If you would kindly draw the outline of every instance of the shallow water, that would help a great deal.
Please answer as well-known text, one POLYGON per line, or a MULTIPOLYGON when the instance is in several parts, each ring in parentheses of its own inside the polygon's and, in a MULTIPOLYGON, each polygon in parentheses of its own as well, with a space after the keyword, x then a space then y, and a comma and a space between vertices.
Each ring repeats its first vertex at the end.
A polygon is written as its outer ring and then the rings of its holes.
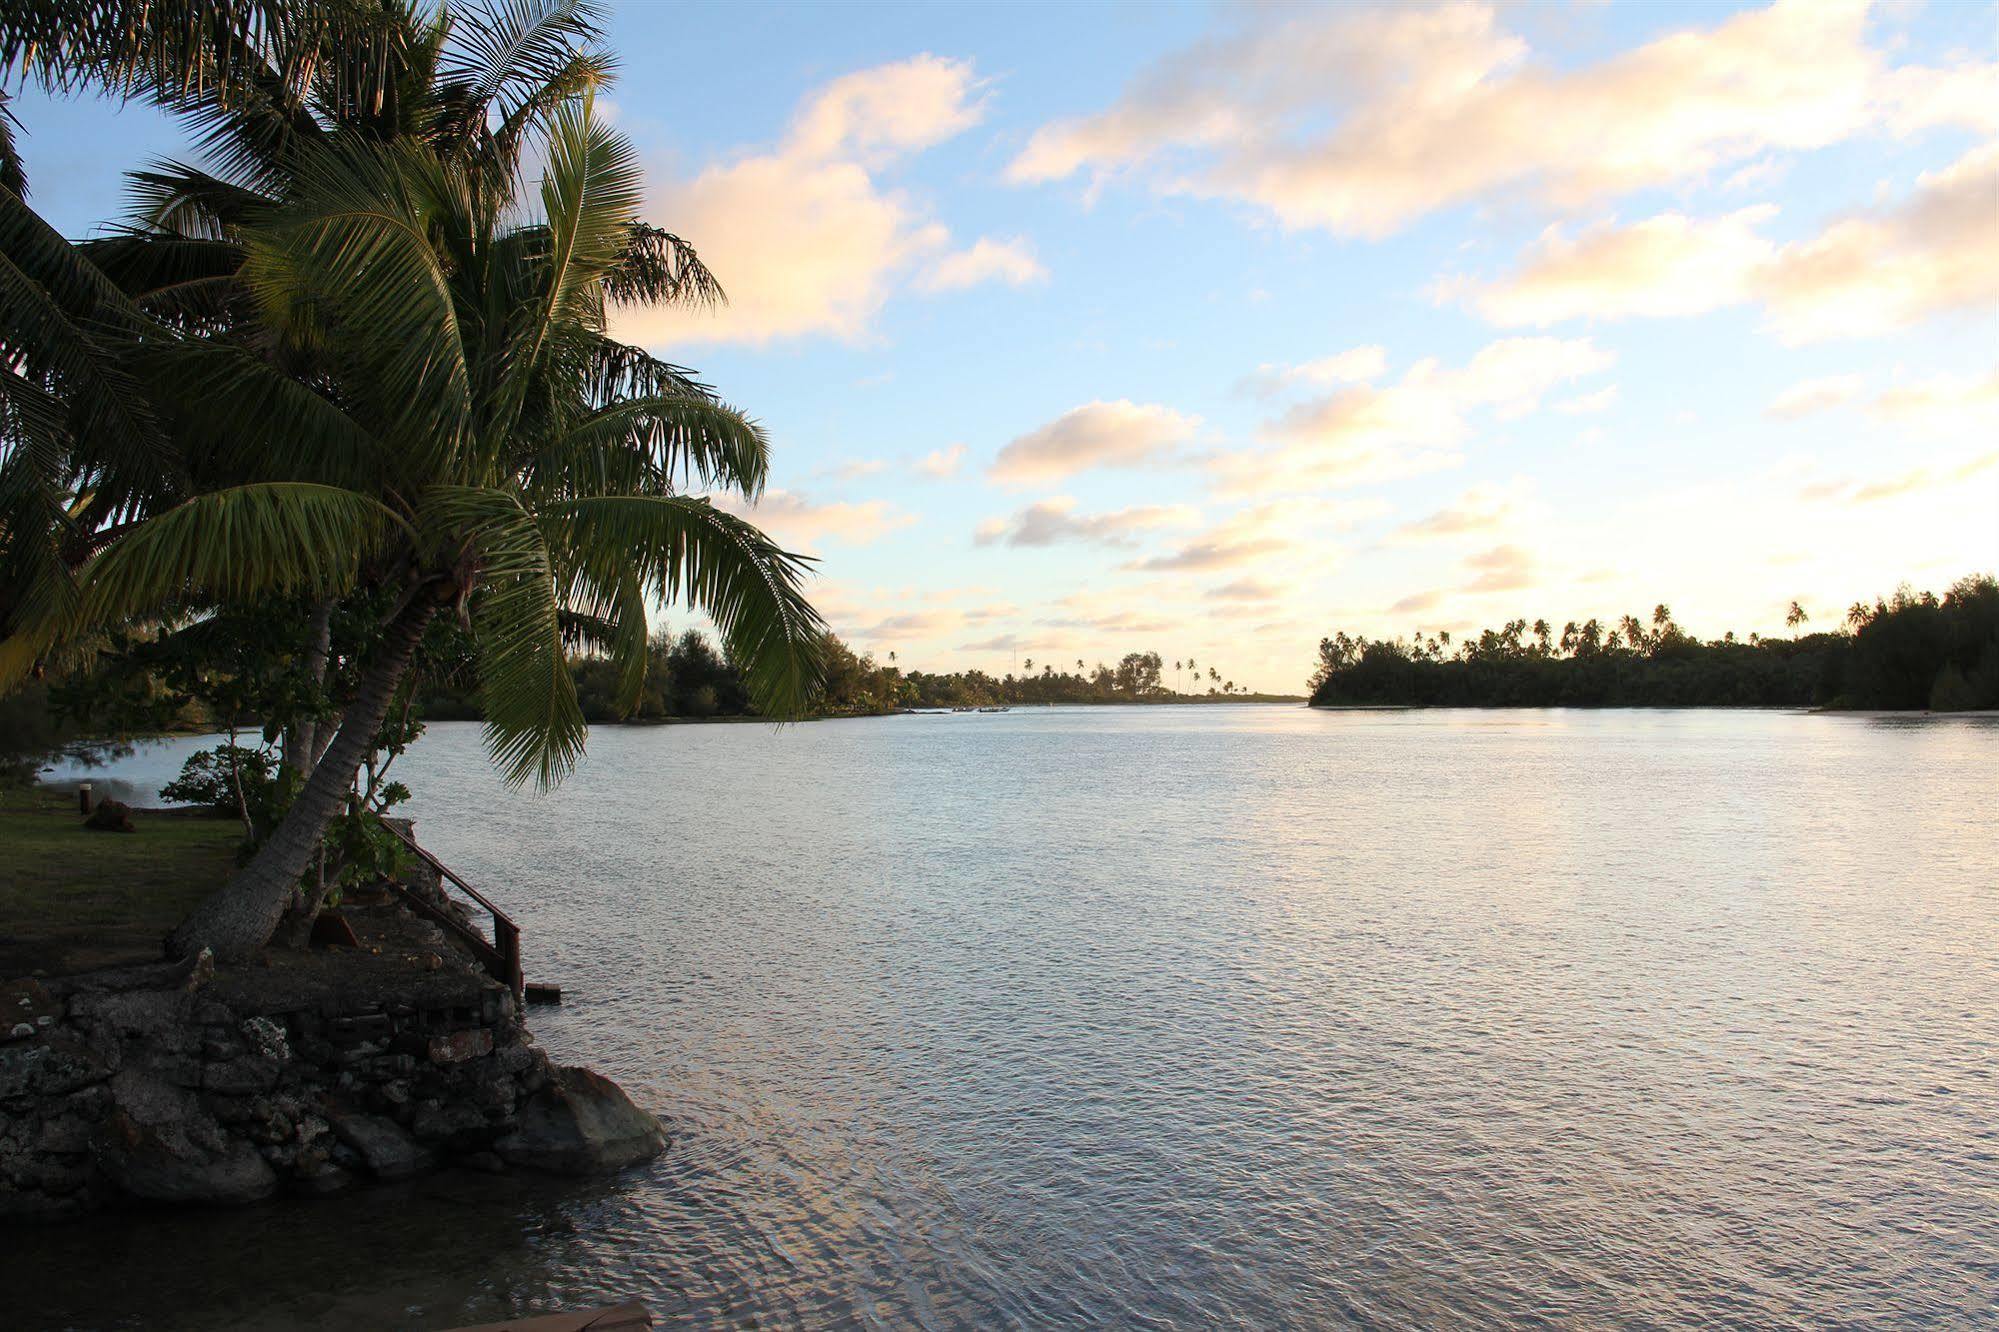
MULTIPOLYGON (((598 729, 582 772, 551 797, 505 793, 483 763, 474 726, 439 725, 401 762, 424 842, 523 921, 531 978, 562 983, 570 1002, 532 1017, 556 1057, 598 1066, 672 1121, 675 1148, 652 1167, 586 1186, 459 1175, 239 1213, 98 1220, 5 1247, 7 1325, 435 1327, 636 1297, 674 1327, 1999 1326, 1999 833, 1999 728, 1990 721, 1733 712, 1355 712, 1227 706, 909 717, 814 724, 598 729)), ((192 741, 134 755, 117 771, 157 786, 192 741)))

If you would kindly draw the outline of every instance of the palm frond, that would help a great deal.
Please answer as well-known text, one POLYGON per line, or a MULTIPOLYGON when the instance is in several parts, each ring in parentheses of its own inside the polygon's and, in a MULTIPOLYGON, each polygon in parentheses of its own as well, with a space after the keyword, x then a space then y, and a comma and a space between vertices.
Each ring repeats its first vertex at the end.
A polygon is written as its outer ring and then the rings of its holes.
MULTIPOLYGON (((631 450, 640 453, 654 471, 670 480, 678 476, 682 489, 730 489, 753 501, 762 493, 769 471, 769 442, 762 428, 733 408, 718 403, 682 397, 629 398, 595 412, 567 432, 558 443, 558 450, 631 450)), ((612 493, 603 489, 578 493, 612 493)), ((616 470, 599 464, 606 474, 616 470)))
POLYGON ((482 588, 473 608, 488 753, 509 784, 518 786, 533 780, 542 790, 557 784, 573 767, 582 750, 586 729, 563 648, 555 565, 540 525, 507 491, 469 487, 437 487, 424 496, 425 530, 462 533, 472 544, 480 561, 482 588))
POLYGON ((622 567, 636 567, 654 597, 702 609, 713 619, 733 659, 740 664, 759 709, 776 718, 800 715, 823 682, 825 625, 801 590, 810 559, 783 551, 753 525, 702 500, 678 496, 606 496, 551 503, 543 511, 544 523, 558 526, 561 545, 601 583, 622 567))
POLYGON ((502 127, 537 108, 551 109, 550 93, 566 98, 607 83, 613 66, 609 54, 597 49, 601 41, 601 11, 594 5, 573 0, 503 0, 455 13, 448 46, 439 62, 438 74, 445 83, 463 86, 465 114, 477 122, 463 127, 466 132, 488 128, 487 121, 496 111, 502 127))
POLYGON ((642 222, 630 222, 625 245, 618 263, 606 277, 606 291, 613 301, 627 305, 660 306, 664 305, 711 308, 728 302, 721 284, 703 264, 690 244, 674 234, 642 222))
POLYGON ((472 424, 472 379, 451 276, 433 240, 434 234, 469 231, 465 179, 413 145, 342 142, 302 155, 291 199, 280 213, 249 235, 243 277, 274 325, 320 334, 330 327, 343 337, 343 354, 354 361, 357 381, 368 385, 383 432, 414 457, 434 460, 447 455, 472 424))
POLYGON ((337 487, 299 482, 263 482, 199 494, 141 524, 90 562, 82 573, 83 617, 95 625, 211 600, 246 602, 271 594, 335 595, 349 589, 363 560, 379 551, 389 533, 407 525, 370 496, 337 487))
POLYGON ((402 473, 402 458, 333 402, 254 355, 226 344, 189 341, 149 345, 134 352, 134 364, 144 375, 182 448, 197 487, 212 487, 251 481, 300 481, 368 493, 393 491, 402 473))
POLYGON ((178 471, 171 451, 123 353, 151 334, 146 320, 118 288, 11 191, 0 191, 0 401, 13 401, 30 424, 49 402, 61 402, 71 479, 110 487, 116 508, 178 488, 178 471))

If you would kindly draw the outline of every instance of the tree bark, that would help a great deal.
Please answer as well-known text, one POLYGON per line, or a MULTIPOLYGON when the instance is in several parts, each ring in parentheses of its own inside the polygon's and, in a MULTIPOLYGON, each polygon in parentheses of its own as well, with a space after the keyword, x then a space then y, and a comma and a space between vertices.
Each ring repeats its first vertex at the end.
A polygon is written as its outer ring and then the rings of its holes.
POLYGON ((238 960, 254 955, 268 943, 286 910, 293 904, 299 883, 333 818, 338 814, 375 737, 438 602, 421 595, 391 622, 340 721, 338 730, 284 818, 253 858, 222 888, 203 901, 175 933, 169 947, 175 956, 187 956, 208 947, 219 960, 238 960))
MULTIPOLYGON (((303 665, 304 673, 316 688, 323 688, 330 654, 330 621, 335 602, 330 597, 319 602, 314 608, 310 622, 311 635, 303 665)), ((285 738, 284 763, 302 778, 314 767, 324 746, 318 734, 324 728, 318 719, 309 717, 295 724, 285 738)))

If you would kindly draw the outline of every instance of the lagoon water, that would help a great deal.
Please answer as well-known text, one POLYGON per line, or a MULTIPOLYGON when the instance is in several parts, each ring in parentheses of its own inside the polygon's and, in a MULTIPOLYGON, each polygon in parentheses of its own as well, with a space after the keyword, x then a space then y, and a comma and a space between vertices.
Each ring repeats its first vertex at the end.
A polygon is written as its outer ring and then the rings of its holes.
MULTIPOLYGON (((9 1240, 7 1326, 434 1328, 637 1297, 670 1327, 1897 1327, 1999 1324, 1999 723, 1760 712, 1349 712, 1219 706, 906 717, 809 724, 599 728, 582 771, 550 797, 505 792, 483 763, 475 726, 438 724, 402 762, 423 841, 523 921, 531 978, 562 983, 570 1001, 531 1015, 546 1048, 609 1073, 670 1120, 676 1145, 655 1165, 585 1186, 460 1174, 238 1213, 113 1218, 9 1240)), ((119 771, 156 785, 192 743, 139 753, 119 771)))

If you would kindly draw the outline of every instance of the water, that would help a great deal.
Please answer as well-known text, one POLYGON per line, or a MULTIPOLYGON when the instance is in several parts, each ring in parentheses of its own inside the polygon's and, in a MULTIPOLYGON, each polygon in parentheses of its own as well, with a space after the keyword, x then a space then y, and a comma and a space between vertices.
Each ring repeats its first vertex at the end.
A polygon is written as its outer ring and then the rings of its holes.
MULTIPOLYGON (((505 793, 482 762, 476 727, 440 724, 402 761, 423 840, 523 921, 532 978, 561 982, 571 1001, 532 1020, 552 1053, 605 1070, 670 1119, 676 1146, 653 1167, 590 1184, 494 1181, 464 1174, 243 1213, 109 1219, 30 1239, 8 1254, 10 1325, 278 1326, 427 1328, 636 1297, 673 1327, 1999 1327, 1999 835, 1999 724, 1752 712, 1317 712, 1276 706, 1042 711, 764 726, 598 729, 583 771, 552 797, 505 793)), ((185 741, 122 765, 146 783, 172 775, 185 741)))

